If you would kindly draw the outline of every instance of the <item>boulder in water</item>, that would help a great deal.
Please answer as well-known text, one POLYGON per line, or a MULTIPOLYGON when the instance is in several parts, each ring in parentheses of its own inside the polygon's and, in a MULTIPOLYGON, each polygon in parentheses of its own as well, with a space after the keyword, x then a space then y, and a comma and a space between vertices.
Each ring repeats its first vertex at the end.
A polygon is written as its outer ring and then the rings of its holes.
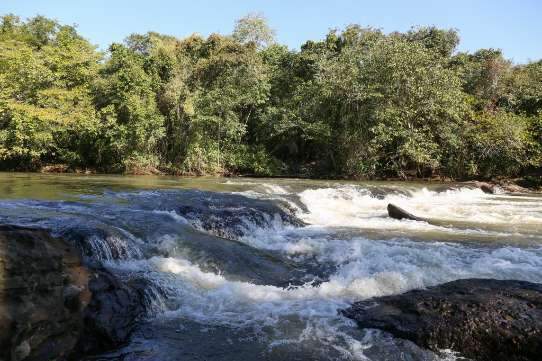
POLYGON ((402 220, 400 219, 405 219, 419 221, 428 221, 424 218, 418 217, 395 205, 390 203, 387 207, 388 213, 388 215, 392 218, 402 220))
POLYGON ((480 182, 479 187, 484 193, 489 194, 495 194, 496 192, 496 186, 488 183, 481 183, 480 182))
POLYGON ((223 194, 216 194, 203 197, 199 194, 194 197, 185 200, 186 204, 179 206, 178 212, 193 225, 200 229, 221 237, 236 240, 253 232, 255 228, 271 228, 275 226, 277 221, 288 226, 303 226, 304 224, 295 214, 288 204, 282 201, 261 199, 254 199, 239 195, 223 194))
POLYGON ((91 354, 113 349, 127 342, 133 330, 140 320, 148 311, 148 302, 146 302, 146 293, 152 286, 149 281, 143 278, 137 278, 125 280, 121 280, 103 268, 94 270, 89 282, 89 288, 93 295, 89 304, 83 312, 84 328, 82 336, 79 342, 77 353, 82 354, 91 354))
POLYGON ((397 337, 412 341, 422 347, 437 351, 443 349, 452 349, 459 352, 464 356, 481 361, 516 361, 539 360, 542 353, 542 285, 521 281, 506 281, 486 279, 463 279, 423 290, 415 290, 400 295, 380 297, 365 301, 355 303, 348 309, 341 311, 343 315, 355 320, 361 328, 374 328, 386 331, 397 337))

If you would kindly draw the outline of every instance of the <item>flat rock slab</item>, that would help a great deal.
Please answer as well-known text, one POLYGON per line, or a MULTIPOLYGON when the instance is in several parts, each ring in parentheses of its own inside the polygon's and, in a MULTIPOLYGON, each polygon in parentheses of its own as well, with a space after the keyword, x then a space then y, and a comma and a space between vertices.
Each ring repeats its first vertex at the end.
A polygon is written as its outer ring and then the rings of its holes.
POLYGON ((397 337, 413 341, 420 346, 436 351, 444 349, 452 349, 471 359, 483 361, 497 361, 542 360, 542 285, 523 281, 506 281, 486 279, 464 279, 421 290, 415 290, 399 295, 381 297, 355 303, 350 308, 341 311, 342 314, 356 321, 361 328, 374 328, 386 331, 397 337))

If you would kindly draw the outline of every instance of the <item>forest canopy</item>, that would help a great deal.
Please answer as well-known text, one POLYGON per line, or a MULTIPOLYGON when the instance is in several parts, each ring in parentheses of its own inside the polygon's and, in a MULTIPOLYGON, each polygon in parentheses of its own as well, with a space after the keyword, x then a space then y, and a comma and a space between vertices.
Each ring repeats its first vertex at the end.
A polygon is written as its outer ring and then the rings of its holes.
POLYGON ((87 169, 99 172, 194 174, 237 174, 367 178, 440 176, 460 179, 523 175, 540 171, 542 164, 542 61, 514 65, 498 49, 481 49, 473 53, 458 52, 459 36, 455 30, 419 26, 406 32, 385 33, 378 29, 353 25, 329 32, 324 39, 307 41, 297 51, 278 44, 263 15, 253 14, 238 20, 232 34, 193 35, 183 39, 153 32, 130 35, 124 42, 111 44, 106 52, 100 52, 72 27, 38 15, 25 21, 11 14, 0 18, 0 170, 38 170, 49 165, 64 165, 69 169, 87 169))

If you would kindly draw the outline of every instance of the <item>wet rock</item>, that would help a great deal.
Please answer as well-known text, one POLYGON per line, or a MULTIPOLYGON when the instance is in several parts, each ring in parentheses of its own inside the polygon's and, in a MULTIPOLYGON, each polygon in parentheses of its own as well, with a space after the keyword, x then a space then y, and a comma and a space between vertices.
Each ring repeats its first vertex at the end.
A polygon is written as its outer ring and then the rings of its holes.
POLYGON ((492 184, 488 183, 478 183, 479 188, 485 193, 488 194, 495 194, 496 192, 496 186, 492 184))
POLYGON ((499 191, 507 193, 525 193, 529 192, 529 190, 511 181, 506 180, 502 180, 497 182, 496 180, 497 184, 482 182, 476 182, 476 186, 478 186, 484 193, 489 194, 497 194, 499 191))
POLYGON ((248 234, 254 230, 254 227, 263 228, 270 228, 279 223, 286 225, 297 226, 302 226, 303 222, 295 216, 293 210, 289 209, 289 205, 285 202, 256 199, 246 197, 238 195, 221 195, 219 194, 203 198, 199 197, 196 202, 192 202, 182 205, 178 208, 178 212, 192 224, 198 228, 207 231, 212 234, 225 238, 232 239, 238 239, 248 234))
POLYGON ((505 192, 510 193, 524 193, 529 192, 529 190, 517 184, 511 183, 507 183, 505 184, 501 184, 500 186, 505 192))
POLYGON ((480 189, 487 194, 496 194, 501 192, 508 193, 528 193, 534 190, 529 188, 529 184, 525 183, 520 180, 501 179, 488 182, 483 182, 477 181, 471 182, 467 182, 464 184, 473 185, 480 189))
POLYGON ((241 195, 199 192, 187 197, 183 201, 183 205, 178 206, 177 212, 185 218, 196 232, 184 231, 190 232, 190 236, 178 241, 180 246, 176 251, 168 252, 167 256, 178 256, 189 259, 207 272, 221 273, 230 280, 286 287, 290 285, 300 285, 315 277, 311 275, 306 275, 304 270, 294 261, 285 257, 278 252, 263 250, 251 246, 238 241, 242 237, 254 234, 257 228, 269 228, 285 226, 300 226, 304 224, 284 202, 276 200, 256 199, 246 197, 241 195))
POLYGON ((98 266, 102 260, 112 260, 138 258, 141 256, 139 249, 130 238, 125 236, 117 229, 105 227, 102 223, 94 220, 83 220, 75 218, 70 220, 64 220, 61 226, 52 223, 51 228, 55 228, 55 234, 68 241, 77 249, 79 254, 83 256, 84 262, 89 267, 98 266))
POLYGON ((185 258, 196 264, 206 272, 220 273, 230 280, 282 287, 286 287, 290 285, 299 285, 309 281, 303 277, 308 276, 303 268, 294 261, 276 252, 259 249, 243 243, 199 232, 193 231, 190 236, 178 241, 178 247, 168 253, 168 256, 185 258))
POLYGON ((138 321, 149 311, 149 293, 154 289, 148 280, 141 278, 121 279, 104 268, 90 269, 83 262, 78 248, 60 238, 51 237, 47 230, 5 225, 0 225, 0 361, 18 361, 29 360, 36 361, 78 359, 84 354, 101 352, 118 347, 126 342, 138 321))
POLYGON ((93 296, 83 313, 84 327, 83 333, 77 348, 77 354, 91 354, 113 349, 126 343, 135 327, 148 310, 148 290, 153 287, 148 280, 141 278, 122 280, 103 268, 94 270, 89 282, 89 288, 93 296))
POLYGON ((464 279, 429 288, 425 290, 416 290, 400 295, 382 297, 355 303, 348 309, 341 311, 346 317, 354 319, 361 328, 374 328, 386 331, 397 337, 412 341, 422 347, 437 351, 441 349, 452 349, 469 358, 482 361, 514 361, 539 360, 542 353, 542 285, 520 281, 506 281, 482 279, 464 279))
POLYGON ((400 219, 405 219, 419 221, 428 221, 424 218, 416 216, 399 207, 391 203, 387 205, 388 215, 392 218, 402 220, 400 219))
POLYGON ((81 310, 89 303, 90 295, 86 286, 88 277, 87 271, 81 264, 80 258, 70 245, 60 239, 52 238, 47 231, 0 224, 0 360, 40 360, 63 359, 71 352, 81 334, 83 327, 81 310))

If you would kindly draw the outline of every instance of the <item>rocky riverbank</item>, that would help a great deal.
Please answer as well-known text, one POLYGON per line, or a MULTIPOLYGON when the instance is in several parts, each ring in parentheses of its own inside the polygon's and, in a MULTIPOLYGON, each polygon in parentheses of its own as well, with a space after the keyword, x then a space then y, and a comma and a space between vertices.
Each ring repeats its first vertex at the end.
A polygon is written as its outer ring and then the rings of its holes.
POLYGON ((5 361, 31 360, 36 361, 76 359, 82 354, 97 353, 123 344, 128 338, 139 317, 146 312, 142 294, 146 285, 143 280, 125 284, 117 279, 105 269, 93 269, 86 266, 74 246, 61 239, 51 237, 46 230, 0 225, 0 360, 5 361))
POLYGON ((374 328, 388 332, 397 337, 412 341, 422 347, 437 351, 444 349, 452 349, 469 358, 480 361, 516 361, 539 360, 542 353, 542 285, 520 281, 506 281, 482 279, 464 279, 421 290, 415 290, 399 295, 380 297, 356 303, 341 313, 356 321, 361 328, 374 328))

